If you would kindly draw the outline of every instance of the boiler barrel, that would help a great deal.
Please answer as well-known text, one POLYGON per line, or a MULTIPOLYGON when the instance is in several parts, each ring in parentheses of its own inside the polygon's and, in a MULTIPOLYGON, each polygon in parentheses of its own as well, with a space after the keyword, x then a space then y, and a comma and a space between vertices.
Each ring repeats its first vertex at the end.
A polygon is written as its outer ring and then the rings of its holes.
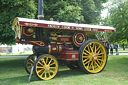
POLYGON ((35 46, 33 47, 33 51, 37 54, 59 54, 63 51, 69 50, 73 50, 73 47, 70 45, 48 45, 44 47, 35 46))

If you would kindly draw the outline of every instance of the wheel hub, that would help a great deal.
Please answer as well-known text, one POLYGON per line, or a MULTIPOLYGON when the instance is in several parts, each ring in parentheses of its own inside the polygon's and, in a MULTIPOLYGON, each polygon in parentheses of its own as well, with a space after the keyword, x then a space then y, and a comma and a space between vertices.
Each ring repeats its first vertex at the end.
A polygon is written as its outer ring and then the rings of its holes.
POLYGON ((45 70, 49 71, 47 70, 49 70, 49 66, 47 64, 45 67, 45 70))
POLYGON ((92 60, 93 58, 94 60, 97 59, 97 55, 95 54, 93 54, 92 56, 92 60))
POLYGON ((83 40, 82 36, 80 36, 79 39, 81 42, 83 40))

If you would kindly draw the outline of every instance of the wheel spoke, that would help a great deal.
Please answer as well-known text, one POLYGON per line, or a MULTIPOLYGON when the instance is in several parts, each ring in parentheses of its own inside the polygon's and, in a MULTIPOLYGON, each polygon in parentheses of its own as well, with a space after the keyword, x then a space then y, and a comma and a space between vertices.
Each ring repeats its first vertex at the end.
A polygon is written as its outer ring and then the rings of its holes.
POLYGON ((42 72, 40 76, 42 77, 45 72, 44 70, 43 73, 42 72))
POLYGON ((97 56, 97 58, 102 58, 104 56, 97 56))
POLYGON ((56 67, 48 67, 51 69, 56 69, 56 67))
POLYGON ((105 60, 100 59, 96 59, 102 62, 105 60))
POLYGON ((98 67, 99 68, 101 68, 96 61, 94 61, 95 63, 98 67))
POLYGON ((31 59, 29 60, 33 63, 35 62, 31 59))
POLYGON ((95 54, 96 52, 96 44, 95 46, 95 54))
POLYGON ((51 70, 49 71, 52 72, 54 75, 55 73, 55 72, 51 70))
POLYGON ((83 56, 83 58, 88 58, 88 56, 83 56))
POLYGON ((97 53, 99 54, 101 50, 100 49, 97 53))
POLYGON ((85 52, 84 53, 85 55, 89 55, 85 52))
POLYGON ((96 53, 98 51, 101 46, 100 46, 96 49, 96 53))
POLYGON ((102 64, 97 60, 96 60, 99 66, 102 64))
POLYGON ((44 59, 42 59, 44 64, 46 65, 46 63, 44 59))
POLYGON ((47 78, 47 74, 45 70, 45 80, 47 78))
POLYGON ((83 63, 89 59, 88 57, 87 59, 83 60, 83 63))
POLYGON ((52 59, 51 59, 48 64, 49 65, 51 63, 52 59))
POLYGON ((46 65, 48 62, 48 57, 46 57, 46 65))
POLYGON ((31 63, 27 62, 27 65, 31 64, 30 65, 34 63, 31 63))
POLYGON ((89 69, 89 62, 86 68, 89 69))
POLYGON ((86 62, 83 64, 85 65, 90 62, 90 60, 86 62))
POLYGON ((48 66, 51 66, 55 64, 55 62, 53 62, 53 63, 48 66))
POLYGON ((51 77, 50 71, 48 71, 49 77, 51 77))
POLYGON ((41 69, 37 71, 38 74, 43 70, 41 69))
POLYGON ((89 52, 90 51, 84 50, 85 51, 90 54, 93 54, 89 52))
POLYGON ((94 52, 95 43, 91 44, 93 45, 92 50, 93 54, 94 52))
POLYGON ((103 55, 105 53, 98 53, 100 54, 96 54, 99 55, 103 55))
MULTIPOLYGON (((92 48, 90 44, 91 51, 93 54, 93 46, 92 48)), ((93 44, 92 43, 92 45, 93 45, 93 44)))
POLYGON ((45 68, 43 67, 37 66, 37 68, 45 68))
POLYGON ((88 47, 87 45, 88 51, 90 51, 89 45, 88 47))
POLYGON ((94 63, 92 60, 92 67, 93 71, 95 71, 93 63, 94 63))
POLYGON ((38 62, 39 64, 43 66, 44 66, 39 60, 38 62))
POLYGON ((29 66, 27 67, 28 69, 32 67, 33 66, 29 66))

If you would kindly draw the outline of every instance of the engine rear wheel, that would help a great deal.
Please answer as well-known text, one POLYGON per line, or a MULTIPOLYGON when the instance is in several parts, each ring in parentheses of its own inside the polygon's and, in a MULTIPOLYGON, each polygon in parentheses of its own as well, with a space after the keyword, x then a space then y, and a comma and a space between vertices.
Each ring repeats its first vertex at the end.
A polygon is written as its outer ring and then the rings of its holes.
POLYGON ((38 78, 42 80, 47 80, 51 79, 56 76, 56 75, 58 71, 58 63, 57 59, 53 56, 49 54, 44 54, 40 56, 36 61, 34 65, 34 73, 37 77, 38 78))
POLYGON ((100 41, 96 40, 89 40, 84 43, 82 45, 79 50, 79 64, 81 68, 82 69, 87 73, 91 73, 91 74, 95 73, 99 73, 100 72, 105 68, 107 61, 107 55, 105 47, 100 41))

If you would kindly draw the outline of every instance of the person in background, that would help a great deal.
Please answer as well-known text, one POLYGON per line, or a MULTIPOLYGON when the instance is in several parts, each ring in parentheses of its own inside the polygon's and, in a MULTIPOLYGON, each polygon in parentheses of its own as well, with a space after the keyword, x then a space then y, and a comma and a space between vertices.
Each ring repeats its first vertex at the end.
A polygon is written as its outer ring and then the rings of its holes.
POLYGON ((114 47, 112 43, 110 45, 110 54, 113 55, 113 49, 114 47))
POLYGON ((108 40, 107 45, 107 49, 106 47, 107 51, 107 54, 109 54, 109 46, 110 44, 108 40))
POLYGON ((124 43, 122 44, 123 50, 125 50, 124 43))
POLYGON ((119 55, 118 48, 118 46, 117 41, 115 45, 116 55, 119 55))

